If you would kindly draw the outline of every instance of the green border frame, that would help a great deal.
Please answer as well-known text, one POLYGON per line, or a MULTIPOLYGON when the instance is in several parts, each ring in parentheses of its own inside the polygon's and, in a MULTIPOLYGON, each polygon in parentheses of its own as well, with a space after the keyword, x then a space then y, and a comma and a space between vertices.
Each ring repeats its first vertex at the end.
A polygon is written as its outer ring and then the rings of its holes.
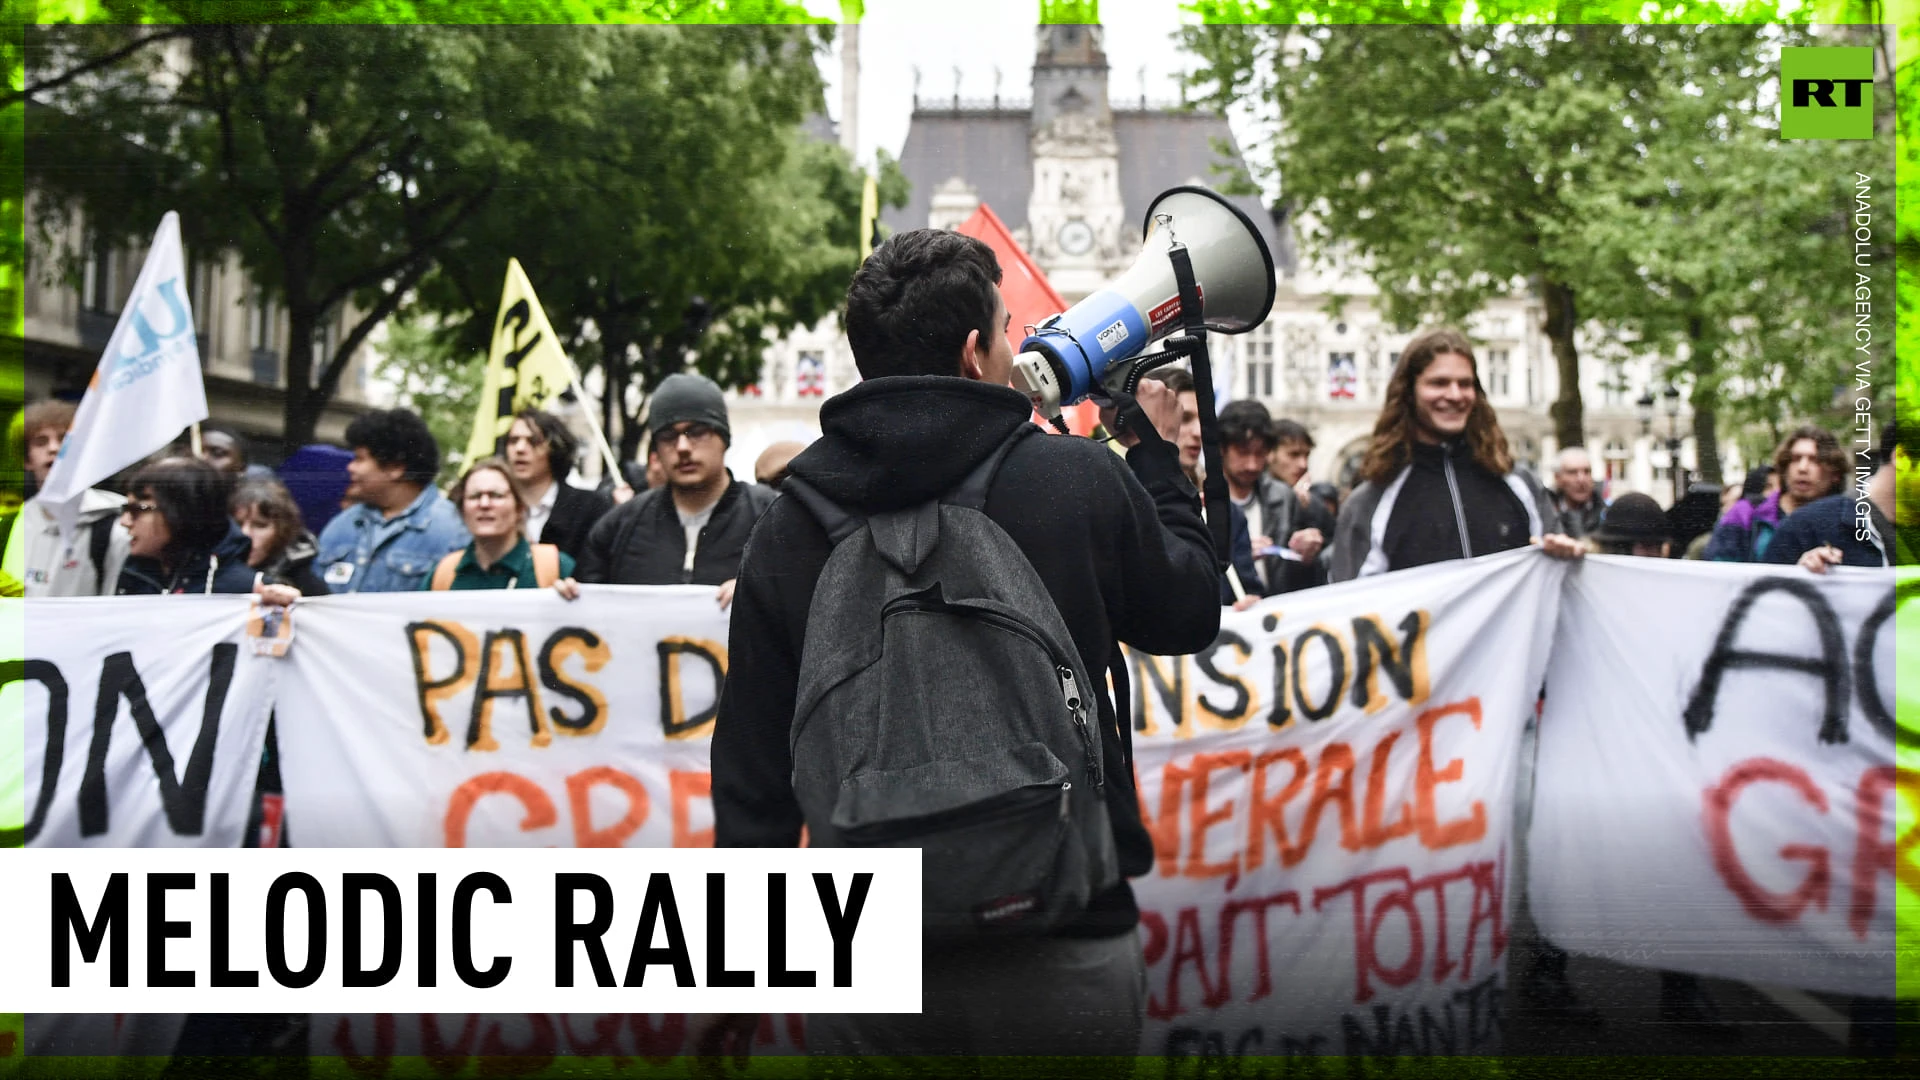
MULTIPOLYGON (((1726 0, 1720 22, 1859 24, 1881 22, 1895 27, 1896 161, 1896 400, 1911 387, 1920 396, 1920 182, 1920 62, 1920 0, 1819 0, 1809 3, 1726 0)), ((798 16, 781 0, 638 0, 628 3, 581 0, 420 0, 408 14, 426 13, 437 23, 699 24, 827 21, 798 16)), ((1640 1058, 1626 1055, 1602 1058, 1409 1060, 1400 1062, 1393 1075, 1446 1077, 1551 1074, 1558 1076, 1803 1075, 1817 1066, 1850 1075, 1902 1075, 1899 1059, 1714 1057, 1640 1058)), ((17 400, 23 380, 24 107, 16 102, 0 109, 0 404, 17 400)), ((1491 0, 1476 4, 1460 0, 1356 0, 1338 22, 1348 25, 1455 23, 1471 12, 1473 21, 1627 24, 1644 21, 1659 8, 1650 0, 1491 0)), ((0 56, 6 63, 10 96, 24 90, 24 28, 27 23, 110 21, 109 4, 99 0, 7 0, 0 20, 0 56)), ((193 6, 200 17, 236 22, 337 21, 324 5, 296 0, 205 0, 193 6)), ((1908 932, 1917 925, 1916 898, 1900 893, 1897 992, 1903 1000, 1920 996, 1920 947, 1908 932)), ((62 1058, 54 1069, 62 1076, 158 1075, 164 1059, 62 1058)), ((0 1076, 10 1075, 20 1060, 21 1016, 0 1014, 0 1076)), ((1035 0, 1048 22, 1098 18, 1098 0, 1035 0)), ((628 1075, 637 1063, 609 1059, 568 1059, 566 1075, 628 1075)), ((1017 1066, 1018 1073, 1039 1077, 1082 1073, 1090 1063, 1063 1059, 1032 1059, 1017 1066)), ((1920 606, 1896 618, 1896 639, 1920 639, 1920 606)), ((355 1076, 339 1058, 314 1057, 311 1076, 355 1076)), ((755 1076, 798 1075, 806 1071, 803 1058, 755 1069, 755 1076)), ((394 1075, 439 1076, 421 1060, 399 1059, 394 1075)), ((1909 700, 1920 704, 1920 695, 1901 694, 1901 726, 1920 729, 1920 716, 1906 715, 1909 700)), ((667 1069, 643 1068, 636 1074, 674 1076, 692 1071, 686 1058, 667 1069)), ((1900 800, 1896 810, 1901 832, 1912 827, 1915 806, 1900 800)), ((1920 750, 1902 748, 1897 761, 1902 769, 1920 769, 1920 750)), ((1902 1023, 1902 1058, 1911 1056, 1916 1040, 1912 1022, 1902 1023)), ((1157 1058, 1141 1058, 1135 1073, 1158 1075, 1167 1069, 1157 1058)), ((354 16, 401 8, 375 2, 354 5, 354 16)), ((1346 1075, 1373 1075, 1373 1063, 1345 1062, 1346 1075)), ((862 16, 862 0, 843 0, 844 15, 857 22, 862 16)), ((221 1073, 248 1075, 243 1058, 221 1073)), ((1192 3, 1164 0, 1167 6, 1192 10, 1192 3)), ((355 19, 389 24, 413 18, 355 19)), ((1251 16, 1256 1, 1235 0, 1251 16)))

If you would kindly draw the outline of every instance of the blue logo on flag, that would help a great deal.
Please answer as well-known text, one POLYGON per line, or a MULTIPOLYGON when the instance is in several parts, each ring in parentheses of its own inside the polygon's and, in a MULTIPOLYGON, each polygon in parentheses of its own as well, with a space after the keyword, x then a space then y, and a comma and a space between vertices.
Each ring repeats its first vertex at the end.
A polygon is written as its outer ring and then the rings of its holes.
POLYGON ((125 348, 112 366, 107 389, 118 391, 133 385, 159 369, 176 349, 180 340, 193 341, 193 329, 190 317, 178 294, 179 278, 173 277, 159 283, 154 290, 164 304, 168 326, 164 332, 157 330, 147 316, 145 297, 138 298, 130 312, 132 332, 136 340, 127 344, 134 347, 130 351, 125 348))

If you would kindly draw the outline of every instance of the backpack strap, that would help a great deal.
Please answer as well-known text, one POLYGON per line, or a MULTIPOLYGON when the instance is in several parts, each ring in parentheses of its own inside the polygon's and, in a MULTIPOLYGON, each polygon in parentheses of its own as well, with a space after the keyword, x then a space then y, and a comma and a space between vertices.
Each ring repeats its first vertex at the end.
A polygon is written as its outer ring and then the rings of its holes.
POLYGON ((550 588, 560 579, 560 554, 558 546, 542 543, 531 546, 532 562, 538 586, 542 588, 550 588))
POLYGON ((1011 449, 1027 436, 1038 433, 1040 429, 1029 423, 1018 426, 1015 431, 984 459, 941 501, 948 505, 965 507, 983 512, 989 488, 1001 465, 1011 449))
POLYGON ((113 529, 117 523, 117 518, 103 517, 90 524, 89 552, 97 577, 104 578, 104 571, 110 547, 113 529))
POLYGON ((431 591, 446 591, 451 588, 459 562, 465 553, 465 549, 446 554, 436 565, 430 584, 431 591))
MULTIPOLYGON (((988 489, 1009 451, 1024 437, 1040 430, 1031 424, 1022 424, 1018 429, 975 466, 961 482, 939 501, 946 504, 983 510, 988 489)), ((792 494, 822 526, 834 546, 855 532, 866 519, 851 513, 829 499, 801 477, 790 476, 781 483, 780 494, 792 494)))
POLYGON ((805 481, 790 475, 781 485, 780 494, 793 496, 820 524, 827 535, 831 546, 837 546, 860 527, 863 519, 849 513, 805 481))

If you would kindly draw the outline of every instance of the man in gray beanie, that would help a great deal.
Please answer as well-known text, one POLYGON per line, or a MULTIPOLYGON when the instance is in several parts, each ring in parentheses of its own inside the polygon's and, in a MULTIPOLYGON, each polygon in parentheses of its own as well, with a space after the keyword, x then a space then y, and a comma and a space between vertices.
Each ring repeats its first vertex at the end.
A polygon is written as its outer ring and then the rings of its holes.
POLYGON ((651 449, 666 473, 666 484, 642 493, 602 517, 590 533, 576 571, 576 580, 589 583, 648 585, 667 584, 706 584, 718 586, 717 600, 723 608, 729 605, 746 540, 757 517, 776 497, 772 490, 735 481, 723 461, 731 437, 726 404, 719 385, 699 374, 678 373, 665 378, 653 392, 647 420, 651 449))

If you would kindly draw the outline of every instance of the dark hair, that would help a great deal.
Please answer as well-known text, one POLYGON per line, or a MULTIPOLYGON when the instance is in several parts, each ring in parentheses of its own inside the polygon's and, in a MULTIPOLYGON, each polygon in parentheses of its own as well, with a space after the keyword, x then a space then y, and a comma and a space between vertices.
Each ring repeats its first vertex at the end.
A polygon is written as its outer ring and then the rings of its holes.
POLYGON ((386 466, 400 464, 405 466, 404 478, 409 482, 425 486, 432 483, 438 471, 440 458, 438 446, 424 421, 410 410, 397 408, 390 410, 376 410, 361 414, 348 424, 344 440, 350 449, 365 449, 376 462, 386 466))
POLYGON ((64 401, 50 400, 35 403, 26 407, 24 413, 22 439, 24 444, 30 443, 36 434, 47 428, 59 428, 63 434, 71 429, 77 409, 75 405, 64 401))
POLYGON ((229 501, 229 513, 237 517, 242 508, 274 525, 274 539, 265 561, 272 562, 306 531, 301 513, 289 490, 278 479, 256 478, 241 481, 229 501))
POLYGON ((227 536, 232 523, 228 515, 232 480, 230 475, 199 459, 187 457, 169 457, 140 468, 129 481, 126 490, 137 498, 148 497, 156 504, 170 534, 162 559, 171 566, 180 566, 186 559, 212 551, 227 536))
POLYGON ((210 435, 225 435, 232 443, 239 463, 243 466, 251 460, 247 440, 234 428, 226 424, 218 422, 209 422, 201 424, 201 435, 203 446, 205 438, 210 435))
POLYGON ((505 459, 496 456, 479 459, 467 468, 449 492, 449 498, 456 510, 464 516, 464 503, 466 487, 471 477, 480 471, 495 471, 505 479, 520 513, 524 516, 530 510, 530 503, 523 487, 514 475, 505 459))
POLYGON ((1456 354, 1466 359, 1474 372, 1475 401, 1469 412, 1464 436, 1475 462, 1498 477, 1513 470, 1512 454, 1477 374, 1477 365, 1470 342, 1460 330, 1442 327, 1418 335, 1404 348, 1385 391, 1385 401, 1359 472, 1362 479, 1377 485, 1387 484, 1410 461, 1417 428, 1415 387, 1419 378, 1440 354, 1456 354))
POLYGON ((1262 452, 1270 451, 1276 443, 1273 434, 1271 417, 1265 406, 1255 400, 1236 400, 1225 405, 1217 416, 1221 445, 1226 446, 1241 446, 1258 441, 1266 445, 1262 452))
POLYGON ((1306 427, 1298 422, 1290 419, 1278 419, 1273 422, 1272 431, 1275 447, 1290 442, 1302 442, 1310 450, 1315 447, 1315 443, 1306 427))
POLYGON ((872 252, 853 277, 847 293, 845 321, 849 343, 862 378, 915 375, 959 376, 961 353, 969 333, 978 329, 984 342, 1004 331, 995 323, 996 287, 1003 275, 991 248, 977 239, 941 229, 917 229, 893 235, 872 252))
POLYGON ((1834 494, 1845 488, 1849 472, 1846 454, 1836 437, 1829 431, 1819 426, 1808 424, 1796 428, 1780 443, 1774 455, 1773 466, 1782 479, 1783 489, 1793 446, 1799 441, 1810 440, 1815 444, 1817 461, 1828 471, 1830 479, 1829 490, 1821 494, 1834 494))
POLYGON ((1191 373, 1184 368, 1170 366, 1156 369, 1143 378, 1161 382, 1176 394, 1192 392, 1197 392, 1191 373))
POLYGON ((547 445, 549 470, 555 482, 563 481, 575 466, 579 448, 578 440, 559 417, 540 409, 528 408, 516 413, 514 419, 527 422, 547 445))

